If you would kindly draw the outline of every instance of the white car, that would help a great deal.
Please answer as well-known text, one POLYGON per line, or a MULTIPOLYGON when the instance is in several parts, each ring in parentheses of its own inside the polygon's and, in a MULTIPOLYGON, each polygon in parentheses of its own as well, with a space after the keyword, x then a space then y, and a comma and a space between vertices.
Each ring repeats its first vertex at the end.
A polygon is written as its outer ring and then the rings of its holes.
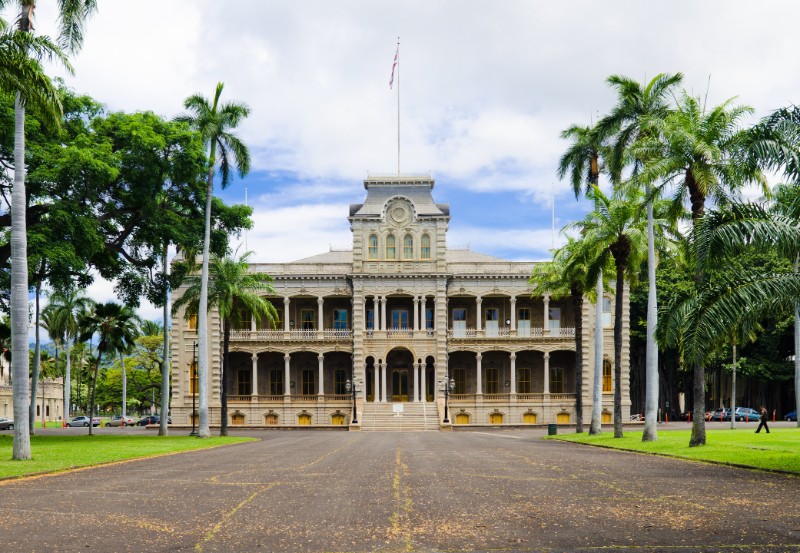
POLYGON ((14 421, 5 417, 0 417, 0 430, 13 430, 14 428, 14 421))

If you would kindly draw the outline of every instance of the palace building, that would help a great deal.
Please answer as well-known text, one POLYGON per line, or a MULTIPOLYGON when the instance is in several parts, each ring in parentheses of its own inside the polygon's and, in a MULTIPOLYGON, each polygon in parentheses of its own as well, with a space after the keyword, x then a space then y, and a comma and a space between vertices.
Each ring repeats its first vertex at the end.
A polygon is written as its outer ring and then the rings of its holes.
MULTIPOLYGON (((277 295, 269 298, 282 318, 276 329, 252 319, 231 332, 229 367, 226 377, 229 425, 255 427, 349 425, 352 430, 444 429, 446 382, 449 423, 456 425, 496 425, 573 424, 575 420, 575 319, 582 317, 584 421, 589 422, 594 368, 594 304, 585 300, 582 313, 574 313, 568 297, 533 296, 529 280, 534 263, 513 262, 463 249, 447 249, 449 205, 434 202, 432 177, 395 175, 364 180, 365 202, 350 206, 349 220, 352 232, 352 250, 334 250, 290 263, 250 265, 252 271, 269 273, 277 295), (353 424, 353 381, 358 423, 353 424)), ((182 314, 174 319, 172 330, 172 418, 176 424, 191 425, 196 389, 195 320, 185 321, 182 314)), ((221 320, 214 310, 208 316, 210 367, 209 406, 211 425, 220 424, 221 320)), ((603 420, 610 423, 613 404, 613 295, 603 297, 604 319, 603 420)), ((628 296, 625 292, 622 397, 628 398, 628 296)), ((631 403, 623 399, 623 418, 627 420, 631 403)))

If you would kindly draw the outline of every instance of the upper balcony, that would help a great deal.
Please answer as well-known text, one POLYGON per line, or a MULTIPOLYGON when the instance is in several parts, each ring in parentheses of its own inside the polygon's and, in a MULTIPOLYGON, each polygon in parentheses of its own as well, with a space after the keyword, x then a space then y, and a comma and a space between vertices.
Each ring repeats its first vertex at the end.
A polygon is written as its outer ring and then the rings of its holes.
POLYGON ((272 342, 285 341, 314 341, 337 342, 352 342, 353 332, 351 329, 295 330, 282 330, 260 329, 256 330, 246 329, 239 329, 237 330, 231 330, 230 337, 231 341, 268 341, 272 342))
POLYGON ((466 327, 448 329, 448 339, 455 341, 462 340, 466 341, 475 340, 514 340, 575 339, 575 327, 555 327, 546 330, 540 327, 526 328, 511 328, 509 325, 504 327, 492 327, 479 329, 466 327))

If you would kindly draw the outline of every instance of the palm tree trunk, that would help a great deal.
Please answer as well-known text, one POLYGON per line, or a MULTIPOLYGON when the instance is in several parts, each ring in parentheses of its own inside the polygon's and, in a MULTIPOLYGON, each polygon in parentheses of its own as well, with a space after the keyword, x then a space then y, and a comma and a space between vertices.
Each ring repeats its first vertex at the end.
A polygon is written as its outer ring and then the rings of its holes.
POLYGON ((223 323, 223 353, 222 366, 220 378, 221 408, 221 413, 220 436, 228 436, 227 410, 227 390, 226 379, 228 370, 230 322, 227 318, 223 323))
POLYGON ((169 337, 169 290, 168 279, 169 275, 168 252, 169 243, 166 242, 162 254, 162 265, 164 273, 165 282, 163 316, 163 332, 164 336, 163 345, 163 353, 161 373, 162 382, 161 385, 161 418, 159 428, 159 436, 168 436, 169 405, 170 403, 170 361, 169 354, 170 350, 169 337))
POLYGON ((622 409, 621 403, 622 397, 621 393, 622 365, 622 329, 624 289, 625 259, 618 259, 616 266, 616 286, 614 336, 614 437, 619 438, 623 437, 623 432, 622 409))
POLYGON ((575 365, 576 387, 575 391, 576 397, 576 433, 584 433, 583 422, 583 355, 582 346, 583 330, 582 325, 583 291, 574 285, 572 288, 573 310, 575 319, 575 365))
MULTIPOLYGON (((692 447, 706 444, 705 419, 705 371, 703 363, 696 360, 693 365, 693 416, 692 431, 689 446, 692 447)), ((692 222, 694 227, 703 216, 705 196, 698 188, 692 172, 687 170, 686 177, 686 186, 690 193, 692 222)), ((695 294, 699 295, 703 279, 703 273, 696 269, 695 275, 695 294)))
POLYGON ((199 413, 198 438, 210 438, 208 402, 208 390, 210 378, 207 314, 208 306, 208 282, 210 247, 211 206, 212 200, 216 143, 212 139, 210 147, 206 205, 205 218, 205 228, 201 275, 201 284, 198 311, 198 405, 199 413))
POLYGON ((35 290, 34 327, 35 342, 31 381, 31 401, 29 407, 29 427, 30 435, 35 435, 35 427, 36 407, 41 364, 41 348, 40 329, 39 325, 40 319, 40 305, 41 279, 36 282, 35 290))
POLYGON ((653 208, 651 196, 651 188, 649 183, 646 187, 647 207, 648 257, 648 293, 646 323, 646 348, 645 371, 646 387, 645 410, 645 421, 642 442, 657 441, 657 415, 659 395, 658 350, 655 340, 655 333, 657 322, 657 307, 656 262, 654 247, 654 227, 653 208))
POLYGON ((126 415, 127 395, 127 378, 124 360, 124 356, 122 352, 120 352, 121 371, 122 373, 122 404, 121 413, 124 419, 126 415))
POLYGON ((64 382, 64 404, 62 416, 64 417, 64 420, 68 420, 70 416, 71 412, 71 347, 69 333, 66 333, 65 346, 66 360, 64 382))
POLYGON ((595 309, 595 353, 592 415, 589 435, 596 435, 601 433, 602 399, 603 348, 603 327, 602 312, 603 290, 603 279, 601 271, 598 277, 596 288, 597 295, 595 309))
POLYGON ((101 360, 102 353, 98 350, 98 356, 96 365, 94 371, 93 379, 91 385, 91 395, 89 404, 88 408, 89 422, 89 435, 91 436, 93 433, 93 422, 95 394, 99 368, 101 360))
POLYGON ((12 459, 17 460, 26 460, 31 459, 29 428, 29 420, 26 413, 30 403, 28 340, 27 336, 28 316, 28 272, 27 255, 25 169, 24 161, 25 145, 24 127, 25 119, 25 111, 19 92, 15 100, 15 111, 14 182, 12 194, 11 217, 12 221, 11 240, 11 303, 13 399, 13 407, 15 424, 12 459))
POLYGON ((732 378, 731 401, 731 429, 735 429, 735 425, 736 419, 735 415, 736 409, 736 373, 737 353, 736 342, 735 339, 732 343, 732 378))

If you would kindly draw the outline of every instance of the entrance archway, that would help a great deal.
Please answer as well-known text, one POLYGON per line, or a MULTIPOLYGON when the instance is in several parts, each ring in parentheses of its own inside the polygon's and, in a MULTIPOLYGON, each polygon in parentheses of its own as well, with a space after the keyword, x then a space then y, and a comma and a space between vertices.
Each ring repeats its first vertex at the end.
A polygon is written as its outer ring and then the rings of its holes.
POLYGON ((388 388, 387 394, 391 401, 396 402, 407 402, 412 396, 413 391, 411 387, 413 380, 414 358, 410 351, 400 348, 389 351, 386 359, 388 388))

